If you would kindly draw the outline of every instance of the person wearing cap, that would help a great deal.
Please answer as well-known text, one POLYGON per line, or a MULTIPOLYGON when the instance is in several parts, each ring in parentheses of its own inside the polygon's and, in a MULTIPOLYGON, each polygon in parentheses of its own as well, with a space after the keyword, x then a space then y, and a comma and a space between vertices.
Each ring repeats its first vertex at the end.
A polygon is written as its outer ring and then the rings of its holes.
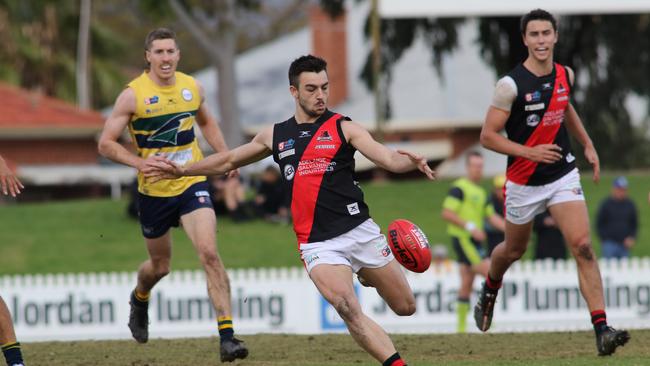
POLYGON ((638 228, 638 214, 636 206, 632 200, 628 197, 628 179, 623 176, 619 176, 614 179, 612 186, 611 195, 603 200, 600 205, 597 216, 596 229, 601 242, 602 256, 605 258, 625 258, 629 257, 631 248, 635 245, 638 228))
MULTIPOLYGON (((506 180, 505 175, 498 175, 493 178, 492 184, 493 183, 492 191, 488 199, 489 203, 493 208, 495 214, 504 219, 504 203, 505 199, 504 194, 504 187, 506 180)), ((485 230, 487 237, 487 257, 491 256, 493 249, 500 243, 504 241, 504 231, 490 224, 489 220, 486 220, 485 225, 485 230)))
POLYGON ((483 226, 487 220, 492 226, 503 231, 505 226, 504 218, 496 215, 487 198, 487 192, 480 185, 483 174, 484 158, 478 151, 470 151, 466 157, 466 166, 467 176, 454 181, 442 206, 442 218, 448 223, 447 231, 451 238, 453 248, 459 264, 460 282, 457 297, 458 333, 466 333, 466 318, 469 311, 469 302, 473 287, 473 282, 476 274, 486 277, 490 262, 483 245, 487 237, 483 226))

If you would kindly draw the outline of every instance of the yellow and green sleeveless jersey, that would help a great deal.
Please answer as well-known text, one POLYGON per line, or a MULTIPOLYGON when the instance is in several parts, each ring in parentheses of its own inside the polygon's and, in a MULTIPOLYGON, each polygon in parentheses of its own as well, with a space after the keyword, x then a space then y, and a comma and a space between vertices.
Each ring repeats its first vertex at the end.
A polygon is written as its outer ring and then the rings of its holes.
MULTIPOLYGON (((195 118, 201 102, 200 94, 195 80, 190 76, 179 72, 175 72, 175 85, 167 86, 159 86, 152 81, 145 71, 142 75, 132 81, 128 85, 135 93, 137 104, 136 110, 129 123, 129 130, 140 157, 145 158, 158 153, 179 164, 183 165, 201 160, 203 156, 199 147, 194 130, 195 118)), ((164 180, 152 183, 146 181, 142 173, 138 173, 138 189, 142 194, 158 197, 168 197, 180 195, 193 184, 206 180, 205 176, 183 177, 173 180, 164 180)))
MULTIPOLYGON (((473 222, 478 229, 483 229, 485 219, 493 215, 494 211, 493 207, 488 203, 486 191, 480 186, 465 178, 460 178, 452 183, 452 186, 447 196, 443 202, 443 208, 448 209, 454 212, 463 220, 473 222)), ((449 223, 447 229, 449 235, 461 238, 466 237, 472 236, 465 228, 459 227, 453 224, 449 223)))

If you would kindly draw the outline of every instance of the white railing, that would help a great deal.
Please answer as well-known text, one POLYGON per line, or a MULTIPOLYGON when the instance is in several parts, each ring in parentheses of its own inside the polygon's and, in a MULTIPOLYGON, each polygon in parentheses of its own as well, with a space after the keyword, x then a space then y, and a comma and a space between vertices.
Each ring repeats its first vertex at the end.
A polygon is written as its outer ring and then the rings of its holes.
MULTIPOLYGON (((96 273, 0 276, 0 292, 12 313, 19 338, 24 341, 128 338, 129 295, 135 284, 136 274, 132 272, 96 273)), ((346 331, 343 323, 333 310, 319 295, 302 267, 228 270, 232 291, 232 303, 235 326, 238 333, 320 333, 346 331)), ((541 331, 590 329, 589 313, 578 289, 576 266, 574 260, 556 261, 516 262, 506 275, 499 297, 492 331, 541 331)), ((455 301, 459 281, 455 262, 438 266, 433 266, 423 274, 408 272, 407 277, 416 296, 417 312, 411 317, 397 317, 385 305, 374 289, 355 286, 364 311, 390 332, 417 333, 444 333, 456 331, 455 301)), ((152 337, 183 337, 216 335, 215 313, 207 297, 205 277, 203 271, 175 271, 161 281, 152 294, 150 309, 150 332, 152 337)), ((609 321, 617 327, 650 328, 650 258, 633 258, 628 260, 600 260, 609 321)), ((477 291, 481 283, 478 279, 474 284, 477 291)))

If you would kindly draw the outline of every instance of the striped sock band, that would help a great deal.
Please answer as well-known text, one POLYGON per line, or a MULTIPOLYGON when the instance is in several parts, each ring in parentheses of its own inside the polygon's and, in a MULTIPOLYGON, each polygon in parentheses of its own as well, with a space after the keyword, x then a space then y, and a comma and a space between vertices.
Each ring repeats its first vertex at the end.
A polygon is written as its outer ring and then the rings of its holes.
POLYGON ((606 314, 604 310, 600 309, 598 310, 593 311, 590 313, 591 317, 591 321, 595 330, 596 334, 599 334, 606 329, 607 329, 607 325, 606 314))
POLYGON ((23 364, 23 360, 21 351, 20 342, 11 342, 13 343, 8 343, 1 346, 1 348, 8 365, 19 365, 23 364))
POLYGON ((218 329, 220 337, 221 342, 232 339, 234 336, 234 331, 232 317, 230 316, 220 316, 217 318, 218 324, 218 329))
POLYGON ((401 357, 397 351, 396 353, 391 356, 386 360, 382 363, 382 366, 407 366, 406 364, 401 357))

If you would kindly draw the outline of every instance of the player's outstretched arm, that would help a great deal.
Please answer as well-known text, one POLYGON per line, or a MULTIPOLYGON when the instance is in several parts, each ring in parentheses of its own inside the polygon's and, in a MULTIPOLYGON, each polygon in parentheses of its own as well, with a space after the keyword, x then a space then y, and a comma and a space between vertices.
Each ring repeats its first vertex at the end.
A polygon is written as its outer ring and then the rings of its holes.
POLYGON ((358 124, 351 121, 342 121, 342 127, 343 131, 349 142, 366 157, 378 166, 389 171, 397 173, 407 172, 415 169, 419 169, 423 173, 430 179, 435 179, 435 173, 429 166, 425 158, 417 154, 402 150, 393 150, 385 146, 374 140, 367 130, 358 124))
POLYGON ((24 187, 8 166, 2 156, 0 156, 0 186, 4 195, 11 195, 12 197, 16 197, 16 195, 21 193, 21 191, 24 187))
POLYGON ((188 176, 219 175, 260 160, 268 156, 272 153, 271 144, 273 127, 271 126, 254 137, 252 141, 231 150, 210 155, 200 161, 185 166, 181 166, 161 156, 154 157, 152 160, 147 162, 147 166, 143 171, 146 177, 155 182, 162 179, 174 179, 183 176, 188 176))
POLYGON ((487 113, 485 122, 481 130, 480 141, 485 148, 510 156, 521 157, 539 163, 552 163, 562 158, 561 147, 555 144, 542 144, 530 147, 517 143, 507 138, 500 133, 504 128, 511 112, 490 105, 487 113))

